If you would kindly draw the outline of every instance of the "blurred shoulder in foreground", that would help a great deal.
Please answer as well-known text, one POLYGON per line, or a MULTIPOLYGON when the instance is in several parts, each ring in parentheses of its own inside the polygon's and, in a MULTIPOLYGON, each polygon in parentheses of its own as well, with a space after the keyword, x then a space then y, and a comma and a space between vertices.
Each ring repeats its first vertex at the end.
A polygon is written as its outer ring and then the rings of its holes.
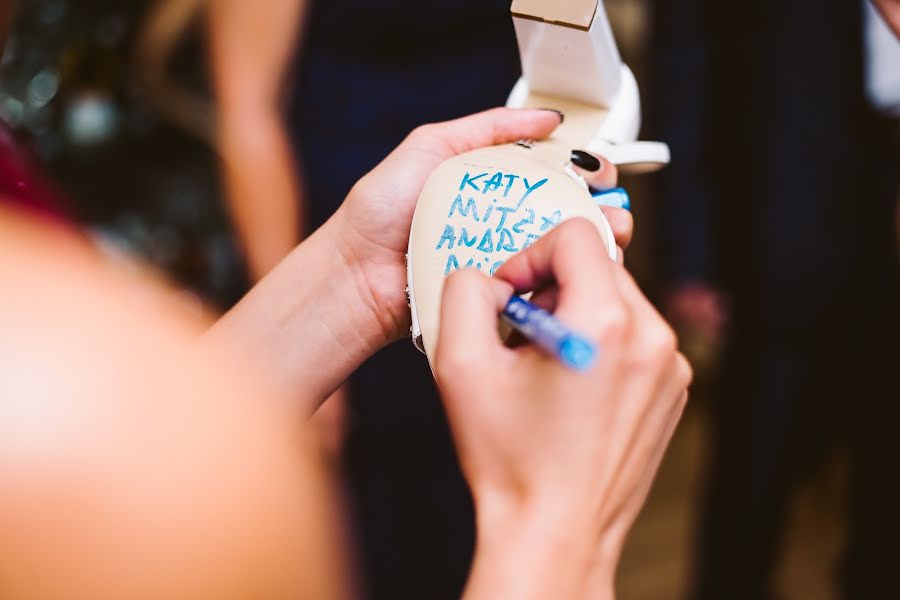
POLYGON ((179 300, 179 296, 142 272, 124 272, 97 254, 77 235, 36 224, 32 218, 0 208, 0 498, 0 594, 4 599, 66 597, 103 598, 223 598, 340 597, 341 565, 323 473, 300 426, 248 365, 234 363, 224 348, 213 354, 195 341, 208 322, 179 300))

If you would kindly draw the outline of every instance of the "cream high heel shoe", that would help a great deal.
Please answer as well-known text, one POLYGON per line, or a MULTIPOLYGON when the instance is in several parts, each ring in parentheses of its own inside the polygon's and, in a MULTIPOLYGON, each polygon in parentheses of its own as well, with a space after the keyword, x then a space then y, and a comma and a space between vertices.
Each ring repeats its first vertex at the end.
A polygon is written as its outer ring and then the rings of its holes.
POLYGON ((603 4, 598 0, 513 0, 512 9, 524 74, 509 98, 509 107, 551 108, 563 111, 566 120, 549 139, 537 142, 527 141, 476 150, 447 160, 431 175, 420 196, 412 225, 407 259, 409 303, 412 315, 412 335, 415 345, 433 362, 437 341, 443 280, 453 269, 474 268, 491 275, 500 265, 564 220, 580 216, 592 222, 601 234, 610 257, 617 257, 614 236, 600 208, 594 203, 586 182, 570 167, 571 150, 583 148, 604 156, 626 173, 649 172, 670 162, 666 144, 636 141, 641 118, 638 86, 630 70, 621 61, 603 4))

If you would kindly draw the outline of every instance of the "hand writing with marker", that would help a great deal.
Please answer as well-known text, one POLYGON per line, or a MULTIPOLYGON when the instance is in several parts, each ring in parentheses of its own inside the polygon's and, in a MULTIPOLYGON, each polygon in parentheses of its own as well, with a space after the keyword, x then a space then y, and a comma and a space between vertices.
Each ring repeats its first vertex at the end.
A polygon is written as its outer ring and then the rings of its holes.
POLYGON ((612 598, 614 571, 626 534, 639 511, 684 406, 692 371, 678 351, 675 336, 622 266, 609 259, 596 228, 585 220, 576 219, 565 222, 504 264, 492 278, 472 269, 457 271, 447 279, 442 306, 442 322, 435 369, 463 468, 475 499, 478 528, 476 561, 466 597, 574 597, 612 598), (534 346, 505 347, 497 332, 497 317, 513 293, 536 292, 532 300, 599 346, 599 357, 594 367, 583 373, 572 370, 534 346), (502 576, 514 569, 529 570, 529 577, 518 579, 526 589, 509 588, 517 579, 502 576))

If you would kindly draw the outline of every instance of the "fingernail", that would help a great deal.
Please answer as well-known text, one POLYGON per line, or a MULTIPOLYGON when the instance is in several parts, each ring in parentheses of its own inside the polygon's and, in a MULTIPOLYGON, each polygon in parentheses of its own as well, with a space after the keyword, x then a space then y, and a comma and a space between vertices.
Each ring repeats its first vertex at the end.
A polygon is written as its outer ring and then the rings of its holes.
POLYGON ((541 108, 540 110, 551 112, 552 112, 558 115, 560 122, 560 126, 565 120, 565 114, 561 111, 556 109, 548 108, 541 108))
POLYGON ((600 170, 602 165, 599 159, 589 153, 579 150, 573 150, 571 154, 571 162, 575 165, 589 172, 595 172, 600 170))

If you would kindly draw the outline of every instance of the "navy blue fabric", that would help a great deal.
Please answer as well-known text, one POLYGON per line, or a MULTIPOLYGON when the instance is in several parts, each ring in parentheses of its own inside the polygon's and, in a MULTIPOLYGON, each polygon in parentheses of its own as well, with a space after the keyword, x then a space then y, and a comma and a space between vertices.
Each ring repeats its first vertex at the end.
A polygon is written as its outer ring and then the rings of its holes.
POLYGON ((672 145, 674 161, 664 179, 661 260, 672 283, 696 280, 713 282, 731 295, 733 314, 730 342, 714 400, 710 474, 703 506, 696 599, 768 598, 790 491, 839 443, 849 449, 853 484, 849 506, 849 540, 841 574, 844 598, 884 597, 897 587, 890 563, 899 530, 896 506, 900 506, 900 326, 897 319, 900 294, 895 217, 900 170, 897 124, 875 114, 864 101, 861 2, 842 0, 662 0, 656 3, 657 120, 661 136, 672 145))
MULTIPOLYGON (((519 60, 507 0, 333 0, 314 2, 298 69, 291 117, 307 186, 314 227, 320 225, 336 210, 354 183, 383 159, 415 127, 502 105, 519 75, 519 60)), ((362 561, 368 598, 459 598, 469 567, 474 541, 472 503, 457 464, 443 411, 425 358, 405 340, 385 350, 362 367, 351 380, 351 422, 346 459, 353 507, 362 548, 362 561)))
POLYGON ((518 54, 507 1, 429 2, 343 2, 314 2, 309 30, 299 69, 292 119, 305 163, 315 226, 322 222, 336 209, 353 183, 374 166, 416 126, 430 122, 447 120, 503 104, 519 74, 518 54))

